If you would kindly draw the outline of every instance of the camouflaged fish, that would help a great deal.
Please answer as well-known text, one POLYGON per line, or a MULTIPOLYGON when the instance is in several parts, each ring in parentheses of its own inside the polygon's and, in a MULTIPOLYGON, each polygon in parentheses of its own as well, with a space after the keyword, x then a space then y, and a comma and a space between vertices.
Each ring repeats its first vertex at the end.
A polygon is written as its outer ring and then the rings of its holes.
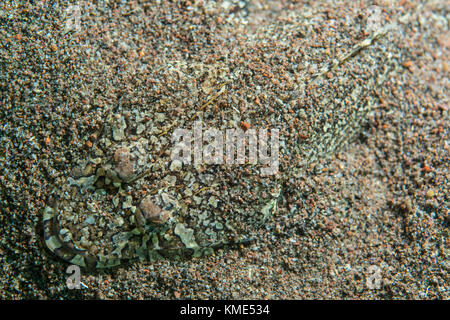
MULTIPOLYGON (((152 261, 164 257, 200 256, 225 245, 245 244, 253 241, 255 232, 269 223, 276 213, 283 188, 289 188, 289 180, 299 178, 310 166, 334 153, 359 132, 362 123, 376 102, 376 92, 386 79, 393 66, 388 39, 390 27, 379 28, 370 32, 364 31, 364 24, 327 28, 326 22, 319 31, 305 18, 300 17, 290 23, 273 23, 240 35, 240 46, 233 45, 229 55, 211 62, 193 59, 168 61, 151 71, 155 80, 147 91, 137 90, 123 102, 110 108, 93 144, 90 158, 73 160, 72 173, 58 182, 51 197, 52 201, 43 211, 44 240, 48 248, 59 257, 73 264, 91 268, 105 268, 117 266, 124 260, 152 261), (272 145, 267 152, 277 150, 276 173, 263 175, 262 170, 275 163, 248 161, 240 164, 227 163, 225 150, 217 147, 217 136, 205 138, 205 132, 212 128, 222 134, 223 145, 228 129, 241 130, 247 139, 244 145, 248 147, 251 134, 261 129, 278 129, 277 148, 272 145), (175 160, 171 156, 176 142, 173 137, 178 128, 192 132, 184 141, 186 149, 206 155, 205 146, 214 147, 219 163, 207 163, 206 159, 185 161, 175 160), (135 97, 141 97, 147 104, 134 104, 135 97), (193 133, 199 123, 202 127, 200 136, 193 133)), ((271 143, 271 136, 258 144, 271 143)))

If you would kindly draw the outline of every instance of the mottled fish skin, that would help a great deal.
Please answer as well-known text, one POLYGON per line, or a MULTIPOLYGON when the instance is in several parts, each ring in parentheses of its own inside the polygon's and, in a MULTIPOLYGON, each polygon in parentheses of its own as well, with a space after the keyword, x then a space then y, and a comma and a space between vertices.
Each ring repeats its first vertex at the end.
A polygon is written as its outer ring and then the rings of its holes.
POLYGON ((48 248, 64 261, 88 268, 106 268, 118 266, 124 260, 150 261, 166 257, 181 258, 187 255, 200 256, 225 245, 242 245, 253 242, 255 232, 269 222, 277 210, 282 190, 289 180, 300 176, 314 163, 328 157, 347 144, 361 128, 362 123, 377 101, 376 92, 386 79, 393 65, 387 62, 389 44, 385 37, 392 27, 386 25, 359 39, 348 39, 349 30, 330 29, 327 37, 307 37, 273 47, 273 50, 299 50, 295 61, 275 63, 267 61, 263 53, 251 61, 240 58, 242 54, 257 48, 268 38, 272 44, 281 41, 283 33, 300 31, 305 34, 313 32, 305 26, 305 20, 301 20, 288 26, 277 24, 262 26, 260 30, 242 36, 244 44, 227 58, 213 63, 194 60, 169 61, 154 70, 154 78, 161 80, 149 89, 152 98, 147 105, 119 104, 105 114, 104 123, 93 146, 90 159, 74 159, 73 167, 86 174, 78 174, 59 181, 53 192, 53 204, 46 207, 43 213, 44 239, 48 248), (256 129, 279 129, 279 173, 272 175, 262 175, 260 171, 267 166, 260 163, 240 165, 193 163, 180 167, 173 164, 167 154, 174 145, 170 137, 176 128, 194 130, 195 121, 201 121, 203 129, 216 128, 223 131, 230 128, 238 128, 243 121, 256 129), (319 41, 341 47, 331 58, 325 57, 319 41))

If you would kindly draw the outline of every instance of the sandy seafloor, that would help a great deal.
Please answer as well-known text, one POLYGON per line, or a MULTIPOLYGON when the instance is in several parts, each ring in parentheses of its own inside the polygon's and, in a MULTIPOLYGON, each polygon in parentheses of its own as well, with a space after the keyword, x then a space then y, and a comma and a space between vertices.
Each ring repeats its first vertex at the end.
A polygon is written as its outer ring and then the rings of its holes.
MULTIPOLYGON (((82 280, 87 288, 80 290, 67 290, 65 269, 69 266, 47 250, 42 240, 41 214, 56 175, 61 171, 70 172, 70 162, 58 162, 57 153, 71 147, 75 152, 86 147, 82 129, 90 114, 74 103, 73 117, 52 107, 65 93, 57 91, 76 81, 76 71, 64 65, 68 56, 80 54, 72 42, 72 52, 62 52, 51 40, 59 37, 64 27, 63 11, 69 4, 60 5, 50 11, 48 2, 30 5, 23 1, 7 1, 0 4, 0 227, 0 299, 304 299, 449 299, 449 255, 449 118, 448 109, 450 32, 448 24, 450 4, 446 1, 360 1, 295 1, 290 8, 287 0, 266 7, 271 18, 287 10, 313 7, 336 15, 336 19, 346 19, 339 13, 342 6, 357 16, 372 4, 389 12, 390 21, 405 25, 409 35, 397 42, 406 52, 401 68, 402 74, 391 78, 383 89, 380 101, 357 139, 332 159, 321 164, 325 170, 306 176, 302 192, 310 208, 302 208, 295 222, 285 220, 283 212, 293 209, 281 204, 272 228, 261 231, 256 243, 240 249, 219 250, 213 256, 182 261, 163 261, 152 263, 131 263, 115 269, 82 274, 82 280), (371 289, 367 285, 370 266, 378 266, 381 277, 380 288, 371 289), (310 218, 311 208, 322 208, 323 214, 310 218), (64 130, 72 132, 72 145, 65 139, 64 130)), ((119 22, 112 26, 120 31, 134 26, 119 21, 133 9, 110 1, 119 22)), ((144 58, 159 53, 138 51, 124 55, 119 41, 114 52, 125 65, 128 59, 144 58)), ((200 1, 179 1, 178 11, 182 14, 186 6, 200 6, 200 1)), ((91 27, 89 37, 98 37, 102 30, 91 27)), ((161 17, 175 17, 175 12, 160 12, 161 17)), ((95 93, 85 92, 83 97, 90 102, 95 93)), ((171 22, 171 31, 177 28, 177 20, 171 22)), ((78 42, 74 34, 69 41, 78 42)))

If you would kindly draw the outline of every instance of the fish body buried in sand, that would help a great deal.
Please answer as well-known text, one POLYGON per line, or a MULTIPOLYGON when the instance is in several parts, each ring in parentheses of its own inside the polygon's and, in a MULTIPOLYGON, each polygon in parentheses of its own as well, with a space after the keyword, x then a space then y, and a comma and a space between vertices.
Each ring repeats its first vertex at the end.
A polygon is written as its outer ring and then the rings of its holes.
POLYGON ((163 258, 199 257, 225 246, 241 246, 255 241, 255 232, 269 223, 277 211, 284 188, 289 188, 289 180, 300 178, 308 168, 345 146, 360 130, 364 121, 377 102, 377 92, 397 63, 391 56, 389 37, 393 31, 392 25, 365 32, 361 21, 341 28, 328 28, 325 20, 321 30, 313 29, 307 19, 300 16, 289 24, 275 22, 240 35, 239 46, 235 44, 227 57, 213 61, 185 60, 170 60, 151 71, 157 80, 149 90, 155 93, 147 104, 120 103, 105 114, 102 128, 97 132, 90 156, 84 159, 74 159, 71 173, 58 181, 43 212, 44 241, 52 252, 69 263, 89 268, 105 268, 118 266, 125 260, 152 261, 163 258), (205 140, 206 131, 212 128, 219 132, 242 128, 249 138, 251 132, 277 132, 267 137, 272 151, 277 150, 276 170, 262 174, 269 164, 258 161, 231 165, 219 155, 216 164, 193 160, 174 160, 170 156, 175 144, 173 138, 178 129, 185 129, 185 150, 198 151, 199 139, 205 140), (200 123, 203 136, 196 135, 195 130, 200 123), (275 53, 269 57, 266 52, 275 53))

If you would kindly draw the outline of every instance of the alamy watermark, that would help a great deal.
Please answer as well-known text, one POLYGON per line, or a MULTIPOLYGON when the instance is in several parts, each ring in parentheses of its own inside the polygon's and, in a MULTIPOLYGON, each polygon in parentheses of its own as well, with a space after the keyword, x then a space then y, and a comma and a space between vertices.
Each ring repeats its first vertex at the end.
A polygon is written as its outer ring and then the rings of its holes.
POLYGON ((81 9, 79 5, 70 5, 65 11, 65 24, 64 33, 66 33, 70 31, 80 31, 81 29, 81 9))
POLYGON ((75 265, 71 265, 66 269, 66 273, 71 275, 67 278, 66 283, 68 289, 81 289, 81 274, 79 266, 75 265))
POLYGON ((366 17, 366 30, 371 33, 376 31, 382 28, 384 19, 383 20, 382 9, 380 6, 372 5, 365 9, 366 17))
POLYGON ((368 267, 368 272, 369 274, 366 280, 366 284, 369 289, 380 289, 381 287, 381 279, 382 281, 381 274, 381 270, 379 266, 375 265, 372 265, 368 267))
POLYGON ((188 165, 192 163, 192 159, 194 165, 207 164, 224 164, 231 165, 260 164, 267 167, 262 167, 260 173, 264 176, 277 174, 279 165, 279 129, 271 129, 269 134, 268 129, 248 129, 245 131, 239 128, 228 129, 223 132, 216 128, 210 128, 203 130, 201 121, 196 121, 192 130, 178 128, 173 131, 172 138, 172 142, 174 146, 171 153, 171 160, 188 165), (246 157, 246 150, 248 150, 248 157, 246 157))
POLYGON ((71 290, 75 289, 88 288, 82 281, 81 283, 81 274, 80 267, 77 265, 71 265, 67 267, 66 272, 66 273, 70 275, 67 279, 66 282, 67 288, 71 290))

